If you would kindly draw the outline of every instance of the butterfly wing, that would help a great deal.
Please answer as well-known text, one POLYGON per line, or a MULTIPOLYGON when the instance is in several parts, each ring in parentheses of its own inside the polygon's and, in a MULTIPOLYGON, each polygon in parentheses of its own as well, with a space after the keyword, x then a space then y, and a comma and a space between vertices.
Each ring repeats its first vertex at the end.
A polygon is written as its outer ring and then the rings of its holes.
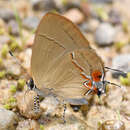
POLYGON ((68 50, 78 49, 83 48, 87 48, 89 47, 89 43, 79 30, 76 25, 74 25, 71 21, 64 17, 60 15, 53 13, 47 13, 43 18, 40 23, 36 33, 36 36, 39 35, 46 37, 47 37, 52 40, 53 40, 68 50))
POLYGON ((53 65, 48 73, 44 79, 45 86, 49 88, 53 88, 53 89, 58 95, 69 98, 79 98, 83 97, 88 90, 83 84, 88 79, 83 77, 82 74, 82 72, 86 74, 88 76, 90 76, 90 70, 94 71, 95 69, 101 71, 102 71, 102 67, 99 63, 99 57, 94 55, 96 53, 93 53, 89 50, 84 50, 80 49, 82 50, 78 50, 71 52, 69 52, 59 58, 53 65), (74 57, 76 62, 75 64, 72 60, 71 54, 73 53, 75 56, 74 57), (95 60, 95 64, 93 66, 93 64, 95 60), (92 67, 95 66, 97 67, 92 67), (89 59, 90 57, 91 59, 89 59), (92 61, 90 60, 92 59, 92 61))
POLYGON ((55 93, 66 98, 78 98, 83 96, 87 89, 83 86, 83 82, 87 79, 85 79, 81 76, 81 72, 83 72, 87 74, 85 75, 90 75, 93 70, 95 69, 94 64, 95 63, 97 67, 97 69, 102 70, 103 65, 101 60, 96 54, 90 47, 87 41, 74 24, 65 18, 61 16, 56 14, 48 13, 48 14, 44 16, 37 30, 35 39, 32 51, 31 66, 32 75, 36 84, 38 88, 42 89, 44 92, 44 87, 49 89, 52 88, 55 93), (97 65, 98 62, 100 62, 100 65, 97 65), (90 59, 88 58, 93 58, 89 61, 90 59), (77 62, 73 62, 73 61, 73 60, 77 62))

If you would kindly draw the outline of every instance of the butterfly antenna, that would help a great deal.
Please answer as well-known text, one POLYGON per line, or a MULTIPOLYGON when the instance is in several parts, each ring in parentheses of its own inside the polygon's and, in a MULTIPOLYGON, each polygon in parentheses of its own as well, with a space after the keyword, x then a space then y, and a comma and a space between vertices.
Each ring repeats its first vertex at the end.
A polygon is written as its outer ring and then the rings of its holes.
MULTIPOLYGON (((25 97, 27 93, 31 90, 34 90, 35 92, 35 87, 36 87, 32 78, 31 77, 29 82, 26 82, 26 84, 28 87, 29 88, 25 91, 24 100, 26 102, 25 98, 26 99, 25 97)), ((39 112, 40 108, 40 106, 39 95, 37 94, 38 95, 34 97, 34 111, 35 113, 39 112)), ((22 66, 20 61, 15 57, 11 51, 9 51, 10 56, 12 56, 17 64, 21 67, 24 72, 26 72, 25 68, 22 66)))
POLYGON ((9 53, 12 58, 13 56, 13 58, 15 61, 21 68, 24 72, 25 73, 27 74, 27 77, 30 77, 26 70, 22 65, 19 59, 15 56, 14 55, 9 49, 9 53))
POLYGON ((104 83, 105 77, 104 71, 103 70, 102 74, 103 74, 102 80, 104 83))
POLYGON ((118 72, 122 73, 126 75, 127 73, 117 69, 113 69, 108 67, 103 67, 106 69, 118 72))
POLYGON ((15 61, 18 65, 21 65, 19 66, 23 68, 23 66, 22 66, 20 61, 16 58, 16 55, 15 57, 11 51, 9 51, 10 56, 12 56, 15 61))
POLYGON ((114 83, 108 81, 104 81, 105 83, 113 85, 121 88, 121 86, 114 83))
POLYGON ((12 52, 10 50, 9 53, 12 57, 14 56, 12 52))

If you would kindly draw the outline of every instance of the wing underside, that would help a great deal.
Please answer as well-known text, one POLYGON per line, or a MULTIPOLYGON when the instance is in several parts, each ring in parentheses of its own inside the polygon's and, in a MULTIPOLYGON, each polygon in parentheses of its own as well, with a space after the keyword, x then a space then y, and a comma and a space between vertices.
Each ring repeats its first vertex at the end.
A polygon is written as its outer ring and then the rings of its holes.
POLYGON ((44 18, 38 28, 35 39, 32 51, 31 65, 31 69, 32 75, 37 86, 39 88, 44 91, 44 86, 49 89, 52 88, 56 94, 57 94, 65 98, 76 98, 83 97, 85 92, 88 90, 83 86, 83 82, 87 80, 80 75, 83 71, 86 75, 90 76, 92 71, 96 69, 102 71, 103 65, 103 64, 101 60, 96 54, 93 49, 90 48, 88 42, 83 36, 77 28, 76 26, 66 19, 58 15, 53 15, 49 13, 44 18))

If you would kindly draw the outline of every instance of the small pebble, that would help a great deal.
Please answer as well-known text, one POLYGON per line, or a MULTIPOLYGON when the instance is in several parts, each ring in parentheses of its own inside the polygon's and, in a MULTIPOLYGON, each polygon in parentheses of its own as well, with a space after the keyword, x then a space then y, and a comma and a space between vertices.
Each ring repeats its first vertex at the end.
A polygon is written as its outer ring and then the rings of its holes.
POLYGON ((45 115, 52 115, 53 116, 57 113, 59 112, 57 112, 59 107, 59 102, 55 97, 51 96, 47 97, 40 103, 41 110, 42 109, 43 110, 45 115))
POLYGON ((0 18, 2 18, 5 22, 9 22, 10 20, 15 19, 15 15, 13 11, 13 10, 2 8, 0 10, 0 18))
MULTIPOLYGON (((3 19, 0 19, 0 29, 4 27, 5 27, 5 23, 3 19)), ((1 34, 1 33, 0 32, 0 34, 1 34)))
POLYGON ((27 29, 32 30, 36 29, 39 23, 39 19, 37 17, 33 16, 28 16, 30 17, 26 17, 23 21, 23 26, 27 29))
MULTIPOLYGON (((117 56, 113 58, 112 63, 112 68, 122 70, 124 72, 130 72, 130 54, 119 54, 121 55, 117 55, 117 56)), ((126 74, 120 73, 121 72, 112 71, 112 74, 113 78, 118 78, 121 74, 121 76, 126 77, 126 74)))
POLYGON ((25 69, 29 70, 30 68, 30 64, 32 52, 32 49, 28 48, 27 49, 20 53, 19 56, 20 60, 24 61, 23 62, 22 64, 25 69))
POLYGON ((125 125, 123 121, 117 120, 108 120, 104 122, 101 127, 100 130, 125 130, 125 125))
POLYGON ((126 116, 130 117, 130 101, 123 101, 120 107, 121 114, 122 113, 126 115, 126 116))
POLYGON ((37 121, 29 119, 29 120, 20 121, 18 124, 17 128, 15 129, 18 130, 41 130, 40 127, 40 126, 37 121))
POLYGON ((78 0, 61 0, 64 2, 62 2, 66 11, 74 8, 81 9, 80 7, 81 5, 80 6, 80 1, 78 0))
POLYGON ((21 70, 20 65, 16 63, 16 62, 11 59, 10 60, 6 60, 4 61, 4 65, 6 69, 6 73, 16 76, 16 77, 20 75, 21 74, 21 70))
POLYGON ((9 38, 7 35, 0 35, 0 50, 2 48, 4 44, 7 44, 11 42, 10 36, 9 38))
POLYGON ((19 36, 19 27, 16 21, 15 20, 11 20, 8 25, 8 27, 9 33, 15 36, 19 36))
POLYGON ((87 120, 86 118, 87 125, 88 123, 91 127, 92 125, 92 130, 98 130, 99 124, 98 126, 99 121, 104 121, 110 119, 114 119, 115 117, 115 112, 112 110, 101 105, 99 107, 95 105, 92 105, 91 108, 90 108, 88 113, 87 114, 87 120))
POLYGON ((85 17, 84 16, 84 15, 81 11, 76 8, 74 8, 69 10, 63 15, 66 17, 76 24, 79 24, 83 22, 85 17))
POLYGON ((81 31, 84 32, 91 32, 91 28, 90 28, 88 23, 86 21, 81 24, 80 23, 80 27, 79 25, 81 31))
POLYGON ((114 41, 115 34, 116 30, 113 28, 111 24, 107 23, 104 23, 100 24, 98 28, 96 30, 95 35, 95 39, 96 43, 100 46, 106 46, 111 45, 114 41))
POLYGON ((87 21, 80 25, 81 29, 82 30, 86 32, 90 32, 91 33, 95 32, 96 28, 99 26, 99 21, 95 19, 91 19, 87 21))
POLYGON ((34 96, 36 96, 36 93, 32 91, 28 91, 30 92, 26 92, 26 94, 24 93, 20 93, 16 95, 17 103, 18 108, 21 114, 22 115, 27 118, 36 119, 38 119, 41 114, 42 111, 39 110, 38 112, 35 112, 34 107, 34 96))
POLYGON ((115 10, 111 10, 109 13, 109 19, 112 24, 116 25, 121 23, 121 17, 119 13, 120 12, 118 12, 115 10))
POLYGON ((114 0, 87 0, 93 3, 97 3, 101 4, 108 3, 113 3, 114 0))
POLYGON ((50 123, 45 123, 44 125, 44 129, 47 130, 91 130, 91 127, 90 127, 84 123, 85 122, 79 119, 73 115, 68 115, 70 116, 66 116, 66 123, 63 123, 62 119, 56 120, 58 119, 53 118, 53 121, 49 122, 50 123))
POLYGON ((107 97, 106 99, 105 97, 105 99, 107 106, 114 110, 118 110, 120 107, 121 102, 122 104, 123 96, 123 90, 122 89, 115 86, 108 86, 111 87, 116 87, 116 89, 112 90, 114 89, 110 90, 110 91, 107 97))
POLYGON ((81 2, 81 4, 80 4, 82 12, 84 13, 87 18, 90 14, 90 6, 88 2, 86 0, 85 2, 81 2))
POLYGON ((0 130, 15 130, 17 122, 18 122, 18 118, 14 112, 1 108, 0 109, 0 130))
POLYGON ((44 10, 49 11, 50 10, 57 9, 56 5, 54 0, 31 0, 32 6, 34 10, 44 10))

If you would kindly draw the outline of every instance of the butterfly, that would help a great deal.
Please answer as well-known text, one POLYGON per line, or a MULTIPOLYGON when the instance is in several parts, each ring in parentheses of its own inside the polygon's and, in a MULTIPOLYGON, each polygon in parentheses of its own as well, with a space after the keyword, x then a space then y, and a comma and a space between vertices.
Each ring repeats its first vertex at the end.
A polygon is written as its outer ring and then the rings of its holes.
POLYGON ((77 27, 71 21, 64 17, 58 14, 54 13, 47 13, 42 19, 37 29, 34 42, 32 49, 31 66, 31 71, 34 82, 39 89, 44 92, 45 88, 49 90, 51 89, 55 94, 66 99, 75 99, 82 98, 89 94, 89 93, 94 92, 99 96, 105 93, 106 89, 106 85, 111 82, 104 80, 106 71, 104 70, 110 68, 106 67, 106 69, 102 60, 97 54, 94 49, 92 49, 87 39, 83 35, 77 27))
POLYGON ((36 31, 34 42, 32 49, 31 66, 31 74, 32 78, 27 84, 30 90, 34 90, 39 95, 47 96, 53 94, 53 95, 61 98, 66 101, 79 100, 77 99, 85 98, 88 94, 92 93, 96 93, 99 97, 106 92, 106 87, 108 83, 113 85, 120 86, 105 80, 106 70, 110 69, 115 71, 119 71, 119 70, 108 68, 110 67, 105 67, 103 62, 101 58, 97 54, 95 50, 91 47, 87 39, 83 35, 75 24, 74 24, 68 19, 58 14, 49 12, 43 17, 36 31))

